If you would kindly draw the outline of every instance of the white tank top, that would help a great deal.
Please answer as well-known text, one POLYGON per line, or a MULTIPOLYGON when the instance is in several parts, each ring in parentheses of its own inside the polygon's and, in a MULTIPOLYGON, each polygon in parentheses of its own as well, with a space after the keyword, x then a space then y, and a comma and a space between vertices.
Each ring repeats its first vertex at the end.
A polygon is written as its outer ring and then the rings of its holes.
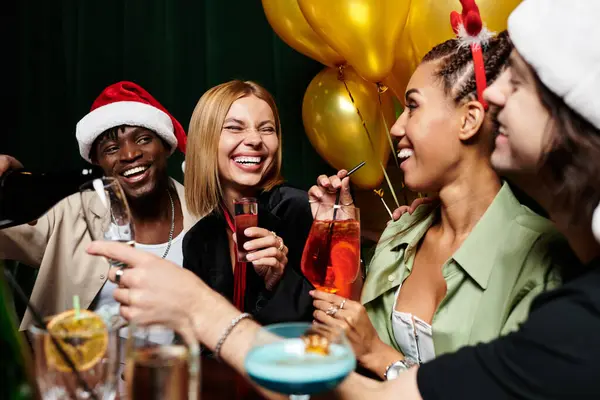
POLYGON ((424 363, 435 358, 435 353, 431 325, 411 314, 397 311, 395 307, 402 284, 400 285, 395 295, 394 308, 391 316, 393 333, 398 346, 406 358, 410 358, 413 362, 424 363))

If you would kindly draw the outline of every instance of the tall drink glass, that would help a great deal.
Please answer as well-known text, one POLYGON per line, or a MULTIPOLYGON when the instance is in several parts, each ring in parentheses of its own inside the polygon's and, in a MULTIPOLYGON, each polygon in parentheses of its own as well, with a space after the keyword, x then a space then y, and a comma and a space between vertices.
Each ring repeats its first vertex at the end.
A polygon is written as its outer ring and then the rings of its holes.
POLYGON ((141 399, 148 400, 198 400, 200 387, 200 353, 198 343, 191 337, 189 341, 179 336, 176 340, 167 340, 175 334, 168 327, 158 324, 142 326, 133 323, 128 327, 129 335, 126 346, 126 361, 124 377, 127 390, 127 398, 133 400, 141 399))
POLYGON ((350 295, 351 287, 358 275, 360 268, 360 228, 359 209, 352 206, 346 206, 330 204, 320 204, 311 228, 303 253, 301 265, 302 272, 317 289, 331 293, 337 293, 346 297, 350 295))
POLYGON ((251 239, 244 234, 245 229, 258 226, 258 206, 256 198, 242 198, 234 201, 234 209, 235 213, 234 217, 235 221, 235 227, 237 243, 237 255, 238 261, 244 262, 248 260, 246 258, 247 252, 243 247, 245 243, 251 239))

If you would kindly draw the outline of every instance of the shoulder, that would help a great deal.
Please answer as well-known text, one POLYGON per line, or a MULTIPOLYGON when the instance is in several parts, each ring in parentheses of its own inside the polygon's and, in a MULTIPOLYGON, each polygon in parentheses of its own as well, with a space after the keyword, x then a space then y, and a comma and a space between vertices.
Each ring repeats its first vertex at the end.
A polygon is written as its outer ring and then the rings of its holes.
POLYGON ((187 247, 188 240, 214 234, 216 230, 223 226, 225 222, 224 220, 217 211, 213 211, 213 212, 201 218, 189 229, 185 235, 184 240, 184 247, 187 247))
POLYGON ((548 227, 544 226, 544 221, 537 225, 536 218, 529 221, 536 223, 533 227, 526 224, 526 228, 531 230, 534 238, 526 255, 523 260, 519 276, 515 285, 514 293, 517 299, 526 295, 531 291, 536 292, 544 292, 560 285, 562 281, 563 271, 568 270, 573 264, 578 262, 568 243, 564 237, 557 231, 552 226, 548 227))
POLYGON ((407 212, 401 216, 401 218, 388 224, 382 234, 378 243, 378 248, 382 245, 389 243, 392 240, 400 240, 413 235, 415 231, 422 229, 424 226, 429 224, 429 218, 437 207, 437 204, 421 204, 411 215, 407 212))
POLYGON ((503 185, 501 190, 497 197, 501 203, 501 205, 509 214, 517 225, 532 232, 542 235, 550 234, 551 235, 555 235, 557 231, 553 223, 548 219, 538 214, 525 205, 521 203, 511 188, 509 184, 505 182, 503 185))
POLYGON ((277 204, 281 203, 296 204, 301 204, 303 205, 308 203, 308 194, 306 191, 287 185, 280 185, 268 191, 263 192, 259 198, 264 199, 270 204, 277 204))
POLYGON ((520 205, 517 211, 515 218, 516 223, 522 227, 538 233, 541 235, 547 235, 556 236, 558 232, 553 223, 548 219, 536 213, 524 205, 520 205))
POLYGON ((308 192, 286 185, 280 185, 268 191, 263 192, 259 197, 259 202, 265 206, 272 212, 277 215, 293 213, 310 213, 310 205, 308 202, 308 192))
POLYGON ((79 218, 79 217, 83 210, 84 204, 91 204, 93 201, 93 193, 75 193, 63 199, 48 211, 47 215, 51 216, 57 221, 63 218, 79 218))

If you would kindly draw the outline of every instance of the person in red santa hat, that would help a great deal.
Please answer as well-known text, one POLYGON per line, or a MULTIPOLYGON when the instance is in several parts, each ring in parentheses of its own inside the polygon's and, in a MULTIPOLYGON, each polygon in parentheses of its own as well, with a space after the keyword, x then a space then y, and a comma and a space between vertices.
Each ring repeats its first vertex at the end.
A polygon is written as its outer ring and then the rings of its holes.
MULTIPOLYGON (((132 82, 122 81, 106 87, 94 102, 89 113, 77 123, 76 134, 81 156, 86 160, 101 167, 105 175, 115 177, 123 188, 132 212, 136 235, 136 246, 179 265, 183 263, 182 242, 186 229, 194 224, 195 220, 187 211, 183 186, 168 176, 167 159, 176 149, 185 152, 186 135, 180 123, 152 96, 140 86, 132 82)), ((72 295, 79 295, 82 308, 118 313, 118 305, 112 297, 116 285, 107 280, 109 265, 105 259, 88 255, 84 250, 91 241, 84 219, 80 217, 81 204, 80 196, 76 194, 61 201, 46 214, 34 223, 18 226, 0 231, 0 258, 13 259, 40 270, 30 299, 43 315, 52 315, 72 307, 72 295)), ((17 159, 0 154, 0 175, 8 169, 22 167, 17 159)), ((21 329, 26 329, 32 321, 32 316, 28 310, 21 323, 21 329)))

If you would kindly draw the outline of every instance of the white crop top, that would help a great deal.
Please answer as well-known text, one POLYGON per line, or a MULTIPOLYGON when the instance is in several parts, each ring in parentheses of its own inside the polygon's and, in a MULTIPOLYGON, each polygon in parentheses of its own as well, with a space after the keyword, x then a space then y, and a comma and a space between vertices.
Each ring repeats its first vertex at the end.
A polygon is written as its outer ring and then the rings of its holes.
MULTIPOLYGON (((391 316, 393 332, 397 344, 406 358, 408 358, 415 362, 422 363, 429 361, 435 358, 435 353, 431 325, 411 314, 397 311, 394 306, 391 316)), ((395 295, 394 305, 397 303, 398 296, 402 285, 400 285, 395 295)))

